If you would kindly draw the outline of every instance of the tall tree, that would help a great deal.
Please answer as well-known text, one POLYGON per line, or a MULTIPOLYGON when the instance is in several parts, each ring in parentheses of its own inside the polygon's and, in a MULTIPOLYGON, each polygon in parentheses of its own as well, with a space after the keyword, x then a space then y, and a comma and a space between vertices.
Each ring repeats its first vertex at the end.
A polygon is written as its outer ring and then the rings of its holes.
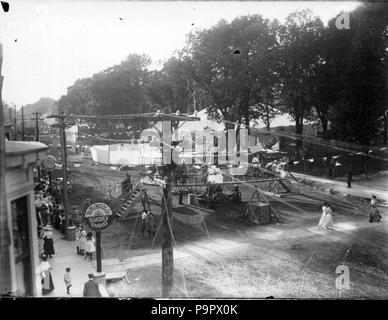
POLYGON ((355 143, 366 145, 370 144, 377 135, 380 127, 379 118, 383 117, 388 104, 386 87, 388 68, 388 29, 387 25, 388 15, 386 4, 374 2, 363 4, 350 13, 350 29, 337 30, 334 19, 329 22, 329 27, 331 46, 338 49, 331 51, 331 65, 337 75, 336 82, 339 88, 338 97, 335 106, 333 121, 334 134, 340 139, 355 143))
POLYGON ((263 95, 265 88, 272 85, 274 79, 273 74, 276 61, 274 55, 277 45, 276 36, 268 20, 258 15, 246 16, 237 18, 230 23, 221 20, 215 27, 188 35, 188 42, 182 54, 190 75, 197 85, 207 93, 211 100, 207 109, 210 117, 216 120, 223 120, 243 122, 249 125, 249 121, 252 117, 251 107, 259 103, 264 103, 265 99, 263 95))
MULTIPOLYGON (((317 42, 320 37, 324 27, 322 21, 318 18, 312 16, 311 10, 295 11, 289 15, 284 24, 279 26, 280 56, 279 73, 281 84, 281 88, 280 95, 285 105, 286 109, 293 117, 296 123, 296 134, 303 134, 303 121, 311 110, 312 106, 313 86, 312 82, 315 77, 317 71, 316 69, 321 59, 321 54, 317 42)), ((302 146, 302 140, 297 138, 296 145, 296 157, 299 158, 299 153, 302 146)))
POLYGON ((194 107, 195 91, 193 80, 188 75, 183 61, 176 57, 171 57, 164 65, 162 70, 153 72, 147 90, 147 94, 150 98, 152 102, 156 104, 161 109, 170 112, 180 111, 181 113, 186 112, 193 112, 194 107))

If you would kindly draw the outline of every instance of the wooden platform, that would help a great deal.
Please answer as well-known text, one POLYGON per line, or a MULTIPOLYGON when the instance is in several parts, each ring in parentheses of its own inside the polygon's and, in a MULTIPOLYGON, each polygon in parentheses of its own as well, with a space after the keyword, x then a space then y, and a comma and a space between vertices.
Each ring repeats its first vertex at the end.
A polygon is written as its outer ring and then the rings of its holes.
POLYGON ((263 193, 266 195, 274 197, 283 198, 287 196, 293 195, 293 193, 289 192, 282 192, 276 193, 265 191, 263 193))
POLYGON ((249 203, 245 210, 245 214, 253 223, 260 224, 270 224, 272 221, 272 210, 270 205, 266 203, 260 202, 253 202, 249 203))

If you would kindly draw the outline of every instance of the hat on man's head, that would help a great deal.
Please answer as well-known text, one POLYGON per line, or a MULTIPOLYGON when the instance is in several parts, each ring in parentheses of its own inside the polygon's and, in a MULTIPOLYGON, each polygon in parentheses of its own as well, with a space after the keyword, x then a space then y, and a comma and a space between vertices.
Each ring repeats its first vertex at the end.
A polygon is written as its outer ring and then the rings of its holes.
POLYGON ((89 273, 91 274, 88 274, 88 276, 90 279, 94 278, 94 277, 93 273, 89 273))

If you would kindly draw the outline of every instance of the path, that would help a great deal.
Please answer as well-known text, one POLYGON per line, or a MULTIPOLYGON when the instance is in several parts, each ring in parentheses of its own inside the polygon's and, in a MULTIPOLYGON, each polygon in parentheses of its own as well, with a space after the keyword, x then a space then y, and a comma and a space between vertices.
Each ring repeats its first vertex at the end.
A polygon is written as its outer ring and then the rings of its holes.
MULTIPOLYGON (((96 271, 93 265, 93 261, 88 261, 76 254, 76 241, 69 241, 62 239, 62 235, 55 229, 53 230, 54 236, 54 243, 55 255, 49 261, 53 269, 52 274, 55 290, 48 295, 43 296, 46 297, 82 297, 83 293, 84 283, 88 281, 88 274, 96 271), (69 295, 66 294, 66 289, 63 278, 67 267, 71 268, 72 281, 71 294, 69 295)), ((40 248, 43 248, 43 241, 40 239, 40 248)), ((38 290, 39 296, 41 296, 41 291, 38 290)))
POLYGON ((382 177, 378 177, 380 183, 385 178, 387 181, 387 188, 370 186, 373 182, 373 177, 366 180, 368 185, 363 185, 364 181, 361 180, 356 183, 352 183, 352 188, 347 188, 347 183, 343 181, 334 180, 303 174, 292 172, 295 177, 301 180, 306 180, 311 183, 318 183, 320 188, 328 191, 331 190, 341 193, 345 195, 347 194, 363 198, 371 198, 371 195, 376 195, 380 199, 388 203, 388 177, 382 177))

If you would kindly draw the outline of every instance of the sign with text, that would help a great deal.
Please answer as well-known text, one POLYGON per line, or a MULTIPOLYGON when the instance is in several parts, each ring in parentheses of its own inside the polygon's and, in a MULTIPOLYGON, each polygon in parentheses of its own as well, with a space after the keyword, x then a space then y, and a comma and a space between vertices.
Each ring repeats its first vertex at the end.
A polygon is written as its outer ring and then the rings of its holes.
POLYGON ((113 217, 113 213, 111 208, 106 203, 102 202, 98 202, 91 204, 86 210, 84 216, 88 221, 88 223, 93 230, 99 231, 106 228, 107 227, 111 224, 113 217))
POLYGON ((53 156, 49 155, 41 161, 41 166, 44 170, 49 171, 50 171, 54 170, 56 161, 56 158, 53 156))

